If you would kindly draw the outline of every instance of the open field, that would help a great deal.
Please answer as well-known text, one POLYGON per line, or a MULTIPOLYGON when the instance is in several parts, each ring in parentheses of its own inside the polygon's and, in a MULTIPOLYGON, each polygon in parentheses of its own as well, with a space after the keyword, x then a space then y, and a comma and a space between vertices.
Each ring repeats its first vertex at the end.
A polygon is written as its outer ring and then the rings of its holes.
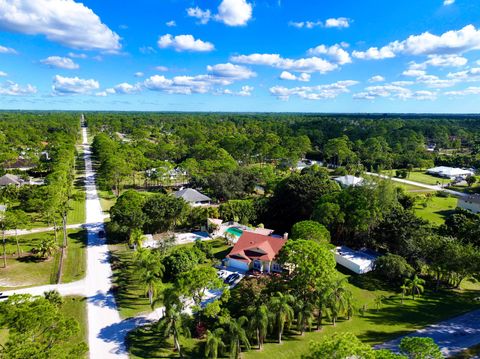
MULTIPOLYGON (((23 254, 20 258, 16 259, 16 244, 14 238, 8 238, 7 243, 7 252, 9 256, 7 262, 7 268, 0 268, 1 279, 0 280, 0 289, 6 290, 15 287, 24 287, 41 285, 54 283, 57 275, 60 252, 57 252, 53 257, 46 260, 37 258, 29 253, 33 248, 39 245, 42 239, 53 238, 53 232, 43 232, 39 233, 19 236, 19 242, 23 254)), ((86 254, 85 250, 86 238, 86 232, 80 229, 68 231, 69 245, 67 249, 63 274, 62 281, 64 283, 78 280, 84 277, 86 269, 86 254)), ((58 242, 62 243, 62 235, 60 231, 58 234, 58 242)))
POLYGON ((436 225, 440 225, 444 223, 446 217, 454 212, 458 201, 456 197, 442 197, 432 196, 426 203, 426 207, 418 203, 414 208, 416 215, 436 225))

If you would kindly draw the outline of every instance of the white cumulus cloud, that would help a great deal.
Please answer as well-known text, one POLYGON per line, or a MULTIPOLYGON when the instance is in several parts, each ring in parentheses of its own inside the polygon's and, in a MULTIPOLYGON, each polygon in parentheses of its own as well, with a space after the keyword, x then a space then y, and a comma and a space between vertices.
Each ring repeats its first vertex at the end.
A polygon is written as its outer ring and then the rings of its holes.
POLYGON ((309 49, 308 52, 309 55, 325 55, 332 59, 332 61, 341 65, 353 62, 352 61, 349 53, 343 49, 341 45, 336 44, 329 47, 324 45, 320 45, 314 48, 309 49))
POLYGON ((58 95, 88 94, 95 90, 100 88, 99 82, 93 79, 82 79, 78 77, 65 77, 58 75, 54 77, 52 88, 53 94, 58 95))
POLYGON ((164 24, 168 27, 175 27, 177 26, 176 21, 172 20, 167 22, 164 24))
MULTIPOLYGON (((17 51, 15 49, 8 47, 7 47, 0 45, 0 54, 17 54, 17 51)), ((0 26, 1 28, 1 23, 0 26)))
POLYGON ((6 72, 2 71, 0 71, 0 77, 7 77, 8 75, 6 72))
POLYGON ((92 10, 84 5, 73 0, 0 0, 0 29, 31 35, 44 35, 50 40, 72 48, 117 52, 121 49, 120 36, 108 28, 92 10))
POLYGON ((289 71, 310 73, 315 72, 325 73, 337 69, 338 65, 332 63, 317 57, 313 57, 297 59, 282 58, 279 54, 257 54, 241 55, 231 57, 231 61, 239 63, 257 65, 265 65, 289 71))
POLYGON ((280 75, 279 78, 283 80, 299 81, 306 82, 310 81, 311 75, 307 73, 302 73, 299 75, 298 76, 287 71, 283 71, 280 75))
POLYGON ((222 0, 218 7, 216 15, 209 10, 204 10, 198 7, 186 9, 187 15, 198 19, 200 24, 206 24, 212 19, 223 23, 229 26, 245 26, 252 17, 252 5, 245 0, 222 0))
POLYGON ((210 10, 203 10, 198 7, 194 7, 196 8, 189 8, 185 11, 187 11, 187 15, 191 17, 197 18, 201 24, 205 24, 209 22, 212 16, 210 10))
POLYGON ((256 73, 246 67, 229 63, 219 64, 211 66, 207 66, 207 71, 212 75, 216 77, 223 78, 227 78, 239 80, 244 79, 248 79, 252 77, 256 76, 256 73))
POLYGON ((395 57, 399 54, 416 55, 437 55, 460 54, 474 50, 480 49, 480 30, 478 30, 472 25, 468 25, 459 30, 454 30, 448 31, 438 36, 427 32, 417 35, 411 35, 405 40, 392 42, 381 48, 373 47, 365 51, 354 51, 352 55, 356 58, 370 60, 376 60, 395 57))
POLYGON ((455 0, 444 0, 443 3, 444 7, 445 6, 451 5, 455 3, 455 0))
POLYGON ((379 82, 384 82, 385 80, 385 78, 383 76, 379 75, 374 75, 376 76, 372 76, 368 81, 372 83, 379 82))
POLYGON ((289 88, 281 86, 275 86, 270 88, 269 90, 271 94, 281 100, 287 101, 292 96, 296 96, 301 98, 310 100, 333 99, 344 93, 350 92, 349 87, 356 85, 359 82, 351 80, 347 80, 343 81, 339 81, 331 84, 312 86, 306 86, 289 88))
POLYGON ((325 27, 330 28, 348 28, 350 25, 350 19, 344 17, 340 17, 338 18, 330 18, 325 21, 325 27))
POLYGON ((27 86, 22 86, 14 82, 10 81, 7 81, 2 84, 0 84, 0 95, 17 96, 28 95, 35 94, 37 91, 36 87, 33 86, 29 84, 25 85, 27 86))
POLYGON ((39 61, 41 63, 52 68, 71 69, 78 69, 79 67, 80 66, 71 59, 66 57, 54 56, 50 56, 46 58, 39 61))
POLYGON ((158 41, 158 46, 161 48, 172 48, 179 52, 187 51, 196 52, 208 52, 214 50, 214 46, 212 43, 203 41, 199 39, 195 39, 192 35, 178 35, 174 37, 170 34, 167 34, 160 37, 158 41))

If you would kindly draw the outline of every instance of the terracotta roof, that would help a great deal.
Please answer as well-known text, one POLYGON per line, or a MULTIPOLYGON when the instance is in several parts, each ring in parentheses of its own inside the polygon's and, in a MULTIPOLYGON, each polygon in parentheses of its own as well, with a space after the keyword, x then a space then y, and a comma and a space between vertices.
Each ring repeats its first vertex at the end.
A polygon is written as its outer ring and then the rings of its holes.
POLYGON ((252 232, 244 231, 227 257, 249 263, 256 259, 266 261, 272 261, 286 242, 286 240, 282 238, 278 238, 252 232))

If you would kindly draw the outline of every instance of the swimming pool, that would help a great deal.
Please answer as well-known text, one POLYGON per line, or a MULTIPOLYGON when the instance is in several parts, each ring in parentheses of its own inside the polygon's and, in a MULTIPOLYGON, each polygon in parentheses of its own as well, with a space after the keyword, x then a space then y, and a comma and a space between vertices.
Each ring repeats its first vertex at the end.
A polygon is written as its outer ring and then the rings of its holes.
POLYGON ((226 232, 234 235, 237 237, 239 237, 241 236, 243 232, 244 231, 239 228, 235 227, 231 227, 227 229, 226 232))

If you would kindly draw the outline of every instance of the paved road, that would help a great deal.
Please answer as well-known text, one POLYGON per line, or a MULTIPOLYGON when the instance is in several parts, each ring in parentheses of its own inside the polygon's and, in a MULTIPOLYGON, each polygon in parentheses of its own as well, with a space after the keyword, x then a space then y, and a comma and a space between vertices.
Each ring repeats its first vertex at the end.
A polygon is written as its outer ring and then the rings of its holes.
MULTIPOLYGON (((431 337, 440 347, 443 354, 447 357, 455 355, 470 347, 480 343, 480 310, 476 310, 454 318, 427 327, 410 334, 407 336, 431 337)), ((397 351, 402 337, 374 347, 377 349, 387 349, 397 351)))
POLYGON ((398 182, 415 186, 432 190, 437 191, 443 191, 452 195, 459 197, 466 197, 469 195, 468 194, 461 192, 451 190, 447 188, 436 185, 430 185, 409 180, 392 177, 385 175, 377 174, 379 173, 366 172, 367 176, 368 175, 374 176, 386 179, 390 179, 396 182, 398 182))
POLYGON ((116 333, 105 329, 122 322, 117 308, 114 296, 110 291, 112 284, 111 280, 112 272, 109 260, 109 251, 104 239, 98 238, 98 231, 103 230, 105 218, 101 207, 95 183, 95 173, 92 167, 91 154, 91 149, 87 139, 87 128, 82 128, 85 168, 86 216, 88 236, 87 259, 87 272, 85 280, 85 288, 88 299, 87 303, 88 323, 88 338, 90 358, 94 359, 101 358, 128 358, 124 341, 118 342, 111 339, 116 333))

